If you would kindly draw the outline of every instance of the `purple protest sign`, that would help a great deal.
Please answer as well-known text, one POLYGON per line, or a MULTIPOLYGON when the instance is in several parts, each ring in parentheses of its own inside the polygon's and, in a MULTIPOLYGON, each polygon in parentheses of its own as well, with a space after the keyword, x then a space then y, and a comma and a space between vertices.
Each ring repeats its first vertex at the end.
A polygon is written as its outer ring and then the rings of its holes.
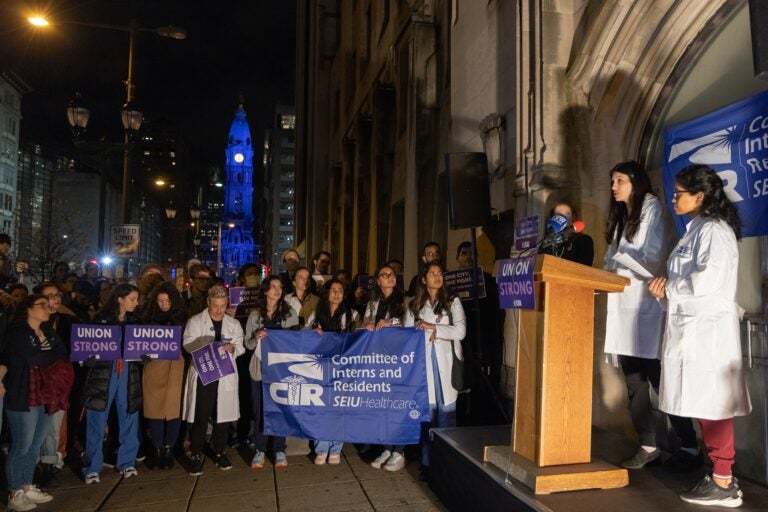
POLYGON ((142 356, 146 355, 153 359, 166 360, 178 360, 180 355, 181 326, 127 325, 125 329, 125 338, 123 358, 127 360, 140 360, 142 356))
POLYGON ((224 377, 235 373, 235 367, 229 353, 220 348, 223 343, 211 343, 192 352, 192 357, 195 368, 203 385, 216 381, 224 377))
POLYGON ((248 287, 231 287, 229 290, 229 295, 230 299, 229 304, 232 308, 236 307, 243 302, 252 303, 258 293, 259 289, 258 287, 246 288, 248 287))
POLYGON ((529 216, 520 219, 515 228, 515 249, 518 251, 526 250, 536 246, 538 241, 539 227, 539 216, 529 216))
MULTIPOLYGON (((444 272, 443 276, 445 286, 455 295, 461 300, 473 299, 472 272, 472 268, 463 268, 444 272)), ((477 281, 478 299, 486 298, 486 292, 482 266, 477 266, 477 281)))
POLYGON ((71 331, 71 349, 70 361, 87 361, 92 355, 96 360, 111 361, 122 358, 121 349, 121 339, 122 335, 120 326, 114 325, 99 325, 73 324, 71 331))
POLYGON ((534 309, 535 305, 534 284, 534 271, 536 255, 527 257, 503 260, 499 261, 499 270, 497 278, 500 308, 505 309, 534 309))

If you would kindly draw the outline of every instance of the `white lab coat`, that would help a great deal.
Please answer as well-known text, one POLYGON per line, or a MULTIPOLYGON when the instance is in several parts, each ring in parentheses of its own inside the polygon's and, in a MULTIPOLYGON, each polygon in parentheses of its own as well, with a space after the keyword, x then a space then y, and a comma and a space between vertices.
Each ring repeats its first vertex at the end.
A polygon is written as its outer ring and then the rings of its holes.
MULTIPOLYGON (((216 415, 218 423, 229 422, 239 420, 238 375, 237 372, 222 378, 218 382, 217 409, 216 415)), ((189 352, 190 345, 198 347, 214 341, 214 326, 207 309, 188 320, 184 333, 183 345, 189 352)), ((183 411, 183 417, 185 421, 193 423, 195 419, 196 391, 199 384, 198 373, 193 365, 190 365, 187 375, 184 397, 183 411)), ((243 338, 243 331, 239 321, 225 314, 222 325, 222 338, 227 339, 235 346, 235 352, 229 355, 235 365, 236 358, 244 353, 243 338)))
MULTIPOLYGON (((315 320, 316 316, 316 312, 312 312, 306 322, 304 330, 314 330, 312 326, 315 320)), ((360 316, 356 310, 350 310, 349 318, 351 323, 355 324, 359 322, 360 316)), ((347 316, 345 312, 340 318, 340 322, 342 331, 346 331, 347 326, 346 323, 347 316)))
MULTIPOLYGON (((432 357, 432 345, 434 344, 438 367, 442 394, 446 406, 455 403, 459 393, 452 385, 451 380, 453 364, 453 354, 451 348, 451 339, 457 357, 463 361, 463 353, 461 341, 466 337, 466 317, 460 299, 454 298, 451 304, 452 325, 448 314, 444 311, 439 315, 435 314, 428 302, 418 314, 419 319, 428 323, 436 324, 436 337, 434 342, 430 342, 431 332, 425 331, 426 372, 427 376, 429 402, 431 406, 437 404, 434 386, 434 379, 432 357)), ((404 325, 409 328, 415 325, 415 319, 411 311, 407 309, 404 325)))
POLYGON ((665 313, 656 299, 649 293, 647 285, 648 276, 642 276, 616 260, 617 257, 630 257, 653 276, 662 275, 665 261, 669 251, 672 234, 664 217, 664 211, 661 202, 651 194, 647 194, 642 205, 639 228, 630 244, 622 234, 617 247, 615 239, 606 252, 604 269, 629 278, 631 283, 620 293, 608 293, 605 341, 604 350, 606 354, 624 355, 650 359, 660 359, 662 335, 665 313))
MULTIPOLYGON (((262 372, 261 363, 262 359, 261 344, 255 337, 256 333, 263 328, 263 320, 261 314, 258 309, 250 313, 246 323, 245 338, 245 347, 250 350, 254 350, 249 363, 249 370, 250 378, 255 381, 262 381, 262 372)), ((281 324, 282 328, 286 330, 299 325, 298 312, 291 306, 288 314, 281 324)))
MULTIPOLYGON (((366 325, 369 323, 375 323, 377 313, 379 305, 379 300, 371 298, 368 302, 366 306, 365 313, 363 317, 363 324, 366 325)), ((395 320, 398 324, 402 325, 405 319, 405 311, 402 316, 398 318, 392 318, 388 311, 384 318, 386 320, 395 320)), ((407 309, 406 305, 404 303, 404 309, 407 309)))
POLYGON ((668 282, 666 288, 668 314, 664 339, 659 404, 660 410, 679 416, 713 420, 725 419, 750 414, 751 405, 743 373, 739 321, 743 311, 735 301, 737 281, 738 251, 736 237, 726 222, 698 216, 689 223, 685 234, 669 257, 667 268, 668 282))

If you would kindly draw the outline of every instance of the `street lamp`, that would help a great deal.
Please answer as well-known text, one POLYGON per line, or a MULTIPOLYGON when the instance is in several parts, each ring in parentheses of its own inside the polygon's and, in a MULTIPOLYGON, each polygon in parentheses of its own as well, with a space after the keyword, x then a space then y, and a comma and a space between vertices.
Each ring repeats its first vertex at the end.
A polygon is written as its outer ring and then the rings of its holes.
MULTIPOLYGON (((131 140, 131 134, 137 132, 141 125, 143 115, 133 102, 135 91, 135 86, 133 82, 134 56, 134 40, 138 32, 152 32, 159 36, 179 40, 187 39, 187 31, 180 27, 168 26, 153 28, 140 27, 135 19, 131 19, 130 24, 126 26, 74 21, 60 21, 59 24, 66 24, 121 31, 129 33, 129 44, 127 78, 125 82, 126 90, 126 101, 122 108, 121 115, 122 122, 125 129, 124 143, 123 182, 121 212, 121 221, 124 225, 130 222, 130 170, 131 158, 129 144, 131 140)), ((37 15, 28 18, 29 23, 36 27, 45 27, 50 26, 50 22, 43 16, 37 15)))
POLYGON ((79 140, 79 138, 86 129, 90 116, 90 112, 86 107, 79 92, 77 92, 74 99, 70 101, 66 109, 67 119, 74 135, 76 144, 79 140))
POLYGON ((196 260, 198 257, 199 259, 199 254, 198 254, 200 243, 201 245, 201 240, 200 238, 196 236, 193 240, 194 252, 196 260))
POLYGON ((165 213, 167 218, 171 220, 175 218, 177 213, 177 210, 173 204, 173 202, 170 202, 168 206, 165 209, 165 213))

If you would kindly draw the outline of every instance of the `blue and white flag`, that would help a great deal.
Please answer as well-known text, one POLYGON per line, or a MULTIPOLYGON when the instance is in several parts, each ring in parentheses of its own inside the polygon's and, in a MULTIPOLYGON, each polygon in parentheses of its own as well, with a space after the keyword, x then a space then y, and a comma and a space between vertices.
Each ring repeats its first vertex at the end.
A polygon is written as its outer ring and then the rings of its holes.
POLYGON ((349 334, 325 333, 321 336, 311 331, 272 331, 261 341, 264 407, 264 434, 374 444, 414 444, 419 442, 421 421, 429 421, 429 409, 425 362, 425 332, 410 328, 387 328, 379 331, 360 330, 349 334))
MULTIPOLYGON (((665 132, 665 158, 663 182, 667 202, 670 206, 675 183, 674 177, 679 171, 692 164, 704 164, 715 170, 724 182, 727 196, 738 208, 742 224, 742 236, 747 237, 768 235, 768 90, 694 120, 667 128, 665 132)), ((690 219, 686 216, 676 217, 676 225, 680 233, 685 232, 685 226, 690 219)))

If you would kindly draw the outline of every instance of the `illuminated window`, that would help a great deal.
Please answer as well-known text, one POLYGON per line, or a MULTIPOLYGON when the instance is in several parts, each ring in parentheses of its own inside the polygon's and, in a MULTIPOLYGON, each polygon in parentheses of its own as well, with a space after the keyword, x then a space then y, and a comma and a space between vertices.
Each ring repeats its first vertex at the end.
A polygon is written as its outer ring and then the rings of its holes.
POLYGON ((286 114, 281 116, 281 128, 284 129, 295 129, 295 115, 290 114, 286 114))

